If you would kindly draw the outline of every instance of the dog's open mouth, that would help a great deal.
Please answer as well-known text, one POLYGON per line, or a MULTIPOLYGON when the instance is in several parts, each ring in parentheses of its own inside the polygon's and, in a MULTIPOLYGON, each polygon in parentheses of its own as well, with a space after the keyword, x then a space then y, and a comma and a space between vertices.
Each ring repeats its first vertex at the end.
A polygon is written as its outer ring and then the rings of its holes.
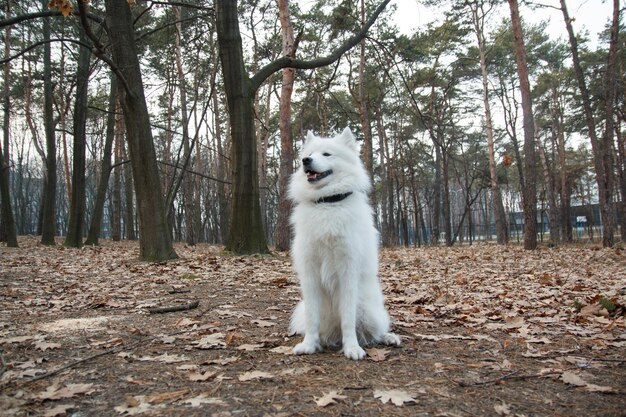
POLYGON ((307 179, 309 183, 313 183, 321 180, 331 174, 332 174, 332 170, 328 170, 323 172, 318 172, 308 169, 304 171, 307 176, 307 179))

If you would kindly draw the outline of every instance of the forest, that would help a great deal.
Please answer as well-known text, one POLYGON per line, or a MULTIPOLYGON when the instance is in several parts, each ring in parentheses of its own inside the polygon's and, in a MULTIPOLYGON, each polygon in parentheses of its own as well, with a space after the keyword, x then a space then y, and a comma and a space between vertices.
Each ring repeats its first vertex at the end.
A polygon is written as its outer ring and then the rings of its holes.
POLYGON ((623 11, 618 0, 604 3, 605 26, 596 43, 577 23, 576 4, 478 0, 423 1, 419 3, 437 16, 429 23, 401 29, 396 22, 397 5, 388 1, 319 0, 306 2, 270 1, 139 1, 3 0, 2 5, 3 72, 2 207, 1 237, 10 246, 17 245, 16 235, 40 235, 42 244, 51 244, 61 235, 65 246, 96 245, 99 238, 139 240, 141 259, 163 260, 177 257, 171 242, 223 244, 234 253, 266 253, 270 247, 288 250, 290 201, 286 197, 287 180, 298 164, 296 154, 308 129, 325 136, 350 126, 361 142, 362 157, 375 185, 371 198, 383 246, 470 244, 475 241, 518 242, 533 250, 541 242, 554 246, 567 242, 596 240, 609 248, 618 242, 626 221, 626 147, 622 129, 625 113, 623 11), (540 14, 550 7, 562 15, 562 32, 557 36, 546 29, 548 22, 523 17, 540 14))

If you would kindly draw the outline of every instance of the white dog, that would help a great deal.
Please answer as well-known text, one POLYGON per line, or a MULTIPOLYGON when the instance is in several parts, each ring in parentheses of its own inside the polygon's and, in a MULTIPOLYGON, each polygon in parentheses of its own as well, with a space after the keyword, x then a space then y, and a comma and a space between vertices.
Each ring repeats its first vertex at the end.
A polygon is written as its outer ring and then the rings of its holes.
POLYGON ((373 213, 368 201, 367 193, 371 188, 369 177, 359 157, 357 142, 348 128, 333 139, 317 137, 309 131, 302 152, 302 165, 290 180, 289 196, 296 204, 291 219, 295 234, 292 247, 292 258, 300 283, 303 301, 298 304, 292 316, 290 328, 292 333, 304 334, 304 340, 293 348, 294 354, 311 354, 319 351, 325 346, 342 346, 344 355, 353 360, 363 359, 366 354, 360 344, 375 344, 400 345, 400 338, 389 331, 390 322, 377 276, 378 264, 378 233, 373 224, 373 213))

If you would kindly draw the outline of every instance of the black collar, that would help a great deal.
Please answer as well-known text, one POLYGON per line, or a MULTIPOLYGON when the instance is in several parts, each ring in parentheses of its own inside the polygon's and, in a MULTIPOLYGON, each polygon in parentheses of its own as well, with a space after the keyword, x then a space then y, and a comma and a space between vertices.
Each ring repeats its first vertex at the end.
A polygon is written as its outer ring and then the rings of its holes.
POLYGON ((331 203, 338 202, 343 200, 352 194, 354 193, 352 192, 348 192, 346 193, 333 195, 325 197, 319 198, 321 199, 316 200, 316 203, 331 203))

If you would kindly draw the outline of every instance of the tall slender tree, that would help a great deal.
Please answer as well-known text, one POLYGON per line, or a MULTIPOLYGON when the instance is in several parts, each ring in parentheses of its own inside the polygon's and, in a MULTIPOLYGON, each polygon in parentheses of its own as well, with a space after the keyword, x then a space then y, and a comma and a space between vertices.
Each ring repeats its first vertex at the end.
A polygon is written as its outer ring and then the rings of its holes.
MULTIPOLYGON (((57 168, 55 127, 53 117, 53 89, 51 51, 50 41, 51 35, 51 27, 49 18, 43 18, 43 31, 44 51, 43 63, 44 79, 44 124, 46 148, 46 160, 43 197, 41 223, 41 243, 45 245, 55 245, 56 223, 57 168)), ((48 0, 42 0, 42 5, 45 11, 48 4, 48 0)))
POLYGON ((535 126, 532 108, 532 100, 522 26, 517 0, 508 0, 511 13, 511 20, 513 31, 515 50, 517 68, 520 84, 522 103, 524 142, 524 163, 525 179, 523 185, 522 193, 524 220, 524 249, 533 250, 537 248, 537 223, 536 164, 535 126))
MULTIPOLYGON (((287 195, 289 177, 293 171, 294 155, 291 116, 291 99, 294 86, 295 72, 294 68, 282 68, 282 81, 279 110, 279 126, 281 141, 281 150, 279 176, 279 201, 276 231, 276 249, 281 250, 289 250, 291 235, 289 220, 291 209, 291 202, 287 195)), ((295 57, 296 48, 289 8, 289 0, 278 0, 278 4, 282 35, 282 55, 295 57)))

